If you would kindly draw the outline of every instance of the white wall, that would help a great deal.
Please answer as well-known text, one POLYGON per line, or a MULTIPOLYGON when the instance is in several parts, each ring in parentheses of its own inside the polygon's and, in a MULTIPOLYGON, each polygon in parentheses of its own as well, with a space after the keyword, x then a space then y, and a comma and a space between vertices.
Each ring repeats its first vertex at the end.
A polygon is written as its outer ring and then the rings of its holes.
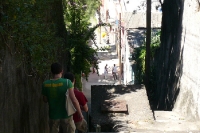
POLYGON ((194 0, 185 0, 184 8, 183 21, 182 43, 183 53, 183 74, 181 78, 180 85, 180 91, 179 95, 175 104, 174 110, 180 112, 184 114, 190 118, 200 119, 200 11, 199 9, 200 5, 194 0))

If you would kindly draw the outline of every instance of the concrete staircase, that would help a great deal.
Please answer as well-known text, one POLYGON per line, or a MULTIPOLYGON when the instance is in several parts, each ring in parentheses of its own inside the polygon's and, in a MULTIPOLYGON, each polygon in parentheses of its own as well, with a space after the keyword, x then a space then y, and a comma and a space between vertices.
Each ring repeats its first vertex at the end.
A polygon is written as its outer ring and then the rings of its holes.
POLYGON ((184 133, 182 132, 189 133, 200 133, 200 122, 188 120, 184 118, 184 117, 180 115, 180 113, 172 111, 154 111, 154 115, 155 121, 154 123, 155 127, 153 129, 165 132, 179 132, 184 133))
MULTIPOLYGON (((127 102, 131 103, 133 105, 129 105, 130 110, 130 114, 132 113, 132 114, 125 117, 119 117, 120 120, 123 121, 120 126, 123 126, 124 131, 120 131, 119 133, 200 133, 200 121, 193 121, 189 120, 182 116, 179 112, 171 111, 157 111, 151 112, 149 105, 148 99, 146 94, 146 91, 138 90, 134 93, 135 94, 130 93, 130 96, 127 94, 122 95, 121 98, 127 100, 127 102)), ((94 85, 113 85, 116 83, 112 80, 112 75, 110 75, 111 78, 105 79, 103 79, 103 75, 100 74, 103 73, 103 69, 105 65, 106 64, 110 64, 117 63, 117 57, 115 49, 115 45, 111 44, 112 50, 110 51, 102 51, 104 52, 98 51, 98 55, 101 61, 99 64, 99 68, 100 75, 95 74, 91 74, 88 81, 84 81, 83 85, 84 87, 84 91, 89 101, 88 103, 90 110, 91 108, 91 86, 94 85)), ((107 132, 100 132, 103 133, 109 133, 107 132)), ((120 95, 116 97, 120 98, 120 95)), ((95 113, 91 111, 90 111, 90 113, 95 113)), ((98 132, 100 131, 95 131, 98 132)), ((108 132, 111 133, 113 132, 108 132)))
MULTIPOLYGON (((123 95, 118 94, 115 98, 116 99, 122 99, 127 101, 129 109, 129 114, 127 115, 120 114, 114 113, 113 119, 112 119, 114 123, 113 127, 113 131, 120 131, 120 133, 200 133, 200 121, 193 121, 189 120, 182 116, 179 112, 171 111, 153 111, 153 113, 150 109, 149 104, 146 93, 146 91, 142 89, 136 89, 134 92, 133 90, 128 93, 124 93, 122 92, 123 95), (117 124, 114 122, 120 122, 117 124)), ((101 98, 99 96, 97 99, 98 94, 102 94, 102 99, 105 99, 104 98, 107 94, 104 93, 102 89, 105 87, 102 86, 96 86, 93 90, 92 94, 96 97, 92 97, 93 103, 93 104, 97 105, 98 103, 98 99, 100 102, 101 98), (97 93, 95 89, 99 91, 97 93), (94 94, 96 93, 97 95, 94 94)), ((94 106, 93 106, 92 113, 91 111, 93 117, 97 122, 94 123, 100 123, 100 125, 107 122, 105 122, 107 118, 105 114, 100 114, 102 113, 98 112, 98 107, 95 111, 94 106)), ((106 89, 110 92, 111 88, 115 88, 115 90, 118 90, 117 86, 111 86, 109 90, 109 86, 105 86, 106 89)), ((99 128, 103 129, 100 131, 104 131, 105 127, 105 126, 99 128)), ((115 92, 110 93, 115 97, 115 92)))
MULTIPOLYGON (((134 130, 130 131, 122 131, 118 133, 200 133, 200 122, 195 121, 191 121, 187 120, 183 117, 177 112, 169 111, 154 111, 154 115, 155 121, 139 121, 137 122, 137 126, 134 130)), ((103 133, 115 133, 113 132, 100 132, 103 133)), ((91 131, 90 133, 92 133, 91 131)))

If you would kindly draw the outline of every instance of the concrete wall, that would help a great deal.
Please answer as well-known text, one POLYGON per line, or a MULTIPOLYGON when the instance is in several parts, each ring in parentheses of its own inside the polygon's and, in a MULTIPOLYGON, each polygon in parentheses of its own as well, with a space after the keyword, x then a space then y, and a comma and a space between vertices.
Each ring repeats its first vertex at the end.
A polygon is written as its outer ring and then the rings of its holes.
POLYGON ((184 6, 183 17, 182 30, 183 28, 182 34, 181 43, 183 51, 183 71, 182 76, 180 82, 180 91, 173 110, 181 112, 189 118, 196 119, 200 119, 200 53, 200 5, 197 0, 185 0, 184 6))

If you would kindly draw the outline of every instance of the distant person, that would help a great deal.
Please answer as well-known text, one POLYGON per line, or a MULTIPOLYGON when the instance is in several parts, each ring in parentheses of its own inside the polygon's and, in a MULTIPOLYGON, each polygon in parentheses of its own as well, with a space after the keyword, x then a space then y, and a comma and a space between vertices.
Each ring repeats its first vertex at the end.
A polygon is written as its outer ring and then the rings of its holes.
POLYGON ((93 62, 92 67, 92 72, 95 73, 95 64, 93 62))
POLYGON ((106 64, 104 68, 104 79, 106 79, 108 74, 108 65, 106 64))
POLYGON ((65 106, 66 101, 66 97, 65 93, 68 91, 69 91, 69 97, 70 97, 73 104, 77 111, 78 118, 82 120, 83 116, 80 108, 79 103, 74 94, 72 81, 61 78, 62 76, 63 71, 62 66, 58 63, 53 63, 51 66, 51 71, 53 75, 53 78, 49 80, 47 80, 43 82, 42 89, 43 101, 49 105, 49 121, 50 133, 57 133, 59 132, 59 128, 61 125, 63 132, 61 133, 75 133, 75 125, 72 116, 68 116, 65 106))
POLYGON ((114 80, 117 80, 117 67, 114 63, 113 69, 112 67, 112 72, 114 80))
MULTIPOLYGON (((87 123, 85 119, 79 117, 78 112, 77 112, 73 115, 73 119, 75 123, 76 127, 76 128, 78 131, 78 133, 86 133, 87 131, 87 123)), ((84 92, 79 91, 75 86, 74 88, 74 93, 79 103, 80 107, 82 111, 88 112, 88 108, 87 104, 88 100, 87 99, 83 93, 84 92)), ((73 74, 69 72, 65 74, 64 77, 64 78, 69 79, 74 85, 75 83, 75 78, 73 74)))
POLYGON ((93 55, 91 63, 92 65, 92 72, 95 73, 95 67, 98 62, 98 58, 94 56, 93 55))

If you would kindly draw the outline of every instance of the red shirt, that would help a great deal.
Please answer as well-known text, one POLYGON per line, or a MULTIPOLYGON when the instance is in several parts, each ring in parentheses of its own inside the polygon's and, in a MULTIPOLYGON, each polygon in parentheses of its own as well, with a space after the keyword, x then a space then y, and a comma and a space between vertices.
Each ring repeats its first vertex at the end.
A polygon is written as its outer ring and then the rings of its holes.
MULTIPOLYGON (((83 105, 87 104, 88 101, 84 94, 80 91, 76 89, 74 89, 74 92, 75 96, 77 99, 80 105, 81 106, 85 106, 83 105)), ((78 117, 78 113, 77 111, 74 115, 73 113, 73 118, 75 123, 76 123, 82 120, 82 119, 78 117)))

